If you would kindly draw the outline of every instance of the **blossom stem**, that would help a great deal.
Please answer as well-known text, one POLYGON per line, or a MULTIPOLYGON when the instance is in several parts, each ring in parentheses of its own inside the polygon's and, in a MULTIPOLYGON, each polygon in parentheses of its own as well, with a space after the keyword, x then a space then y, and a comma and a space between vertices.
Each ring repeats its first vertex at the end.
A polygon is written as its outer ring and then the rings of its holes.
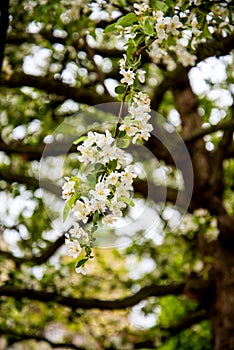
POLYGON ((121 102, 118 118, 118 120, 116 124, 116 127, 115 128, 113 137, 116 138, 118 133, 119 125, 120 127, 120 122, 122 115, 123 108, 126 97, 129 90, 129 86, 127 86, 126 90, 123 96, 123 98, 121 102))
POLYGON ((153 44, 153 42, 158 38, 152 38, 149 43, 139 48, 134 54, 135 56, 139 56, 142 52, 143 51, 153 44))

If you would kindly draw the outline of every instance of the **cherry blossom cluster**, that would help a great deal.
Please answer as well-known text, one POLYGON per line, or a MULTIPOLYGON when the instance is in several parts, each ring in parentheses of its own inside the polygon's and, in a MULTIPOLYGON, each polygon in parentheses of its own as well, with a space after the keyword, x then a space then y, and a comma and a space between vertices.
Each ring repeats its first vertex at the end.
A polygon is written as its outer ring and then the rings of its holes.
POLYGON ((145 92, 139 91, 138 87, 139 83, 143 83, 146 72, 139 68, 141 63, 137 56, 135 60, 128 60, 125 54, 120 61, 120 73, 124 76, 121 80, 122 85, 118 87, 119 95, 122 99, 119 118, 113 133, 108 130, 103 133, 89 131, 86 135, 77 141, 78 145, 77 150, 79 152, 78 161, 86 168, 87 172, 82 174, 82 177, 66 177, 66 182, 63 186, 62 198, 66 200, 66 204, 64 209, 65 219, 69 211, 72 213, 74 222, 73 228, 66 234, 65 242, 68 249, 68 254, 74 258, 78 258, 83 252, 84 257, 78 261, 76 268, 76 272, 86 273, 85 264, 92 256, 92 250, 95 238, 94 234, 100 225, 113 225, 119 218, 123 216, 123 212, 128 205, 135 205, 131 197, 133 189, 133 181, 136 176, 133 165, 129 156, 122 148, 127 148, 130 142, 134 143, 138 142, 147 141, 153 128, 149 122, 151 109, 149 96, 145 92), (126 116, 122 118, 122 108, 126 97, 128 97, 128 111, 126 116))
POLYGON ((82 177, 83 179, 75 176, 71 177, 65 177, 66 181, 62 188, 62 198, 66 200, 69 209, 72 213, 74 221, 73 227, 66 235, 65 243, 68 249, 68 255, 76 258, 84 251, 85 257, 79 261, 76 268, 76 272, 87 273, 83 265, 91 257, 92 249, 94 242, 93 234, 97 229, 99 220, 104 225, 111 225, 119 218, 123 215, 123 210, 129 205, 134 205, 131 196, 133 188, 133 181, 136 176, 134 169, 128 154, 118 147, 115 139, 107 129, 104 134, 96 132, 88 132, 87 137, 77 148, 79 152, 78 158, 79 162, 84 164, 90 172, 82 177), (89 170, 92 165, 92 171, 89 170))
POLYGON ((150 98, 146 93, 142 92, 138 92, 134 90, 134 86, 135 80, 139 81, 140 83, 144 83, 145 77, 146 72, 141 69, 137 69, 134 64, 129 63, 126 54, 120 61, 120 73, 123 77, 120 82, 126 84, 132 93, 132 97, 130 103, 129 102, 128 114, 123 120, 119 129, 120 131, 124 131, 128 137, 132 138, 132 142, 135 143, 139 140, 143 140, 147 141, 150 136, 150 133, 153 129, 152 125, 148 122, 151 117, 149 113, 151 112, 150 103, 150 98))
POLYGON ((139 140, 145 140, 147 141, 150 136, 150 131, 153 131, 153 126, 148 122, 151 117, 149 113, 151 111, 150 106, 150 100, 148 95, 142 92, 139 92, 134 95, 132 102, 129 107, 128 111, 128 115, 124 118, 119 130, 125 131, 126 135, 132 138, 132 142, 135 143, 139 140))
MULTIPOLYGON (((161 2, 157 5, 152 3, 152 7, 148 5, 148 1, 133 4, 134 13, 137 17, 136 22, 133 18, 133 22, 128 26, 123 22, 124 26, 118 25, 117 28, 124 38, 129 38, 126 46, 130 43, 132 49, 128 56, 134 55, 137 49, 134 43, 141 41, 141 45, 148 46, 148 53, 154 63, 164 65, 167 70, 171 71, 175 69, 178 62, 185 67, 195 65, 197 58, 195 52, 197 50, 198 44, 203 43, 210 39, 215 31, 224 37, 233 30, 233 26, 229 9, 218 4, 218 3, 211 7, 207 6, 207 13, 202 14, 198 11, 199 1, 191 1, 181 0, 176 4, 173 15, 168 5, 161 2)), ((132 79, 134 79, 133 72, 128 70, 124 73, 132 79)))
POLYGON ((93 164, 98 163, 105 165, 110 161, 117 160, 117 168, 126 164, 126 156, 124 151, 117 147, 115 140, 112 136, 109 130, 105 130, 105 134, 94 132, 88 132, 87 137, 84 141, 82 145, 78 146, 77 149, 81 154, 78 158, 79 161, 87 165, 89 163, 93 164))

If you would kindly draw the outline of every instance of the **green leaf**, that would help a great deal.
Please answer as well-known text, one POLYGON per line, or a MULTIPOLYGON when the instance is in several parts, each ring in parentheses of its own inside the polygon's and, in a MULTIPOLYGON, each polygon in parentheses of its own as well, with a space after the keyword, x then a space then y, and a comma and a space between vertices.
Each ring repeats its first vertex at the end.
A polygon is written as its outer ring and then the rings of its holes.
POLYGON ((119 148, 127 148, 129 145, 131 140, 128 138, 121 138, 117 139, 116 143, 119 148))
POLYGON ((145 39, 145 35, 141 33, 138 33, 134 38, 134 40, 137 46, 139 46, 145 39))
POLYGON ((86 256, 86 257, 91 258, 93 257, 91 257, 92 249, 91 247, 87 245, 85 248, 86 256))
POLYGON ((181 12, 185 12, 190 5, 190 3, 189 2, 185 2, 181 7, 181 12))
POLYGON ((93 223, 96 224, 98 222, 99 218, 99 212, 97 210, 94 212, 93 219, 93 223))
POLYGON ((118 133, 118 138, 123 138, 126 134, 126 132, 122 130, 118 133))
POLYGON ((93 174, 88 174, 87 177, 87 179, 91 187, 94 188, 96 184, 96 176, 93 174))
POLYGON ((144 26, 144 30, 147 35, 152 36, 154 35, 154 29, 151 23, 149 18, 148 17, 145 21, 144 26))
POLYGON ((77 199, 81 197, 80 196, 79 194, 75 192, 69 199, 66 203, 64 208, 63 211, 63 222, 65 222, 70 211, 72 206, 77 199))
POLYGON ((133 60, 133 55, 137 50, 137 46, 134 40, 132 39, 131 38, 128 42, 128 43, 127 47, 128 45, 126 52, 127 58, 131 63, 133 60))
POLYGON ((121 25, 123 27, 131 26, 133 24, 137 22, 138 22, 138 18, 136 14, 132 12, 133 13, 128 13, 128 14, 122 17, 117 21, 116 25, 121 25))
POLYGON ((204 35, 205 33, 206 38, 211 39, 212 39, 212 35, 210 31, 209 30, 207 21, 205 24, 204 22, 203 31, 204 35))
POLYGON ((113 23, 109 25, 104 29, 104 33, 109 33, 114 31, 117 24, 118 23, 113 23))
MULTIPOLYGON (((139 57, 135 63, 134 64, 134 68, 137 68, 140 64, 141 66, 141 55, 139 55, 139 57)), ((136 91, 135 89, 134 91, 136 91)))
POLYGON ((76 265, 75 268, 78 268, 84 265, 88 260, 88 258, 84 258, 84 259, 79 260, 76 265))
POLYGON ((157 11, 155 10, 160 10, 165 13, 167 11, 168 7, 169 6, 162 1, 152 0, 151 3, 151 5, 153 9, 153 10, 157 11))
POLYGON ((167 39, 168 45, 170 46, 174 46, 176 42, 176 40, 175 40, 173 35, 170 34, 167 39))
POLYGON ((135 204, 131 198, 125 197, 119 197, 118 200, 127 204, 131 206, 135 206, 135 204))
POLYGON ((95 171, 105 170, 103 169, 105 168, 104 165, 101 163, 96 163, 95 166, 95 171))
POLYGON ((15 306, 18 311, 22 311, 23 305, 21 301, 16 299, 13 301, 15 302, 15 306))
POLYGON ((124 94, 126 91, 127 87, 124 85, 118 85, 117 87, 116 85, 115 92, 115 93, 120 94, 124 94))
POLYGON ((138 18, 136 14, 134 13, 130 13, 126 15, 117 20, 118 21, 109 25, 104 29, 104 33, 109 33, 114 31, 118 25, 125 27, 130 26, 138 21, 138 18))
POLYGON ((86 139, 87 139, 87 136, 85 135, 83 136, 82 136, 77 139, 72 143, 75 145, 76 145, 82 142, 86 139))
POLYGON ((115 159, 113 160, 112 160, 108 163, 108 167, 107 165, 109 171, 111 172, 115 170, 117 166, 117 160, 115 159))
POLYGON ((91 234, 92 234, 97 231, 98 227, 97 225, 93 225, 91 228, 91 234))
POLYGON ((82 181, 79 177, 75 176, 71 176, 73 177, 70 177, 69 181, 74 181, 75 183, 76 189, 79 187, 82 182, 82 181))

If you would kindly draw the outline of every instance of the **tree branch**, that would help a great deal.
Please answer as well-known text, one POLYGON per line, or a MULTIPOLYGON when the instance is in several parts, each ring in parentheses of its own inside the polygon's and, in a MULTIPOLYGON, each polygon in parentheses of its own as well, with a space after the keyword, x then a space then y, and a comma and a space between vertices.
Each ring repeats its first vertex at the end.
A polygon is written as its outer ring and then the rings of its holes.
POLYGON ((202 309, 201 310, 197 310, 191 313, 177 323, 168 327, 168 328, 163 329, 168 332, 169 332, 169 337, 172 336, 176 335, 182 331, 190 327, 195 324, 200 323, 200 322, 208 317, 207 312, 206 310, 202 309))
POLYGON ((219 57, 229 54, 234 48, 234 32, 233 32, 225 38, 221 35, 217 35, 217 33, 214 39, 207 40, 205 43, 200 43, 196 52, 197 59, 197 63, 209 57, 214 56, 218 58, 219 57))
POLYGON ((52 257, 55 252, 63 245, 65 240, 65 236, 63 235, 62 235, 55 241, 50 244, 43 252, 40 256, 33 256, 25 258, 23 257, 17 257, 12 254, 12 253, 5 251, 0 250, 0 256, 3 256, 8 259, 12 259, 18 265, 25 263, 31 263, 34 265, 41 265, 46 262, 47 262, 50 257, 52 257))
POLYGON ((227 159, 234 158, 234 143, 232 143, 228 149, 226 151, 225 155, 225 159, 227 159))
MULTIPOLYGON (((155 185, 151 182, 148 182, 144 180, 136 180, 134 183, 134 188, 135 192, 141 194, 147 199, 148 197, 157 203, 167 201, 177 205, 179 208, 183 208, 186 203, 186 197, 185 193, 181 190, 167 186, 163 186, 155 185)), ((0 176, 5 182, 11 183, 18 182, 16 183, 24 184, 29 188, 33 190, 40 188, 44 189, 49 192, 56 195, 59 199, 61 196, 61 187, 55 184, 48 180, 42 179, 39 180, 33 177, 32 177, 17 173, 13 173, 12 171, 4 169, 0 169, 0 176)), ((190 207, 192 208, 192 203, 190 207)))
POLYGON ((234 221, 234 215, 221 215, 217 217, 218 221, 218 225, 220 230, 220 233, 218 239, 226 248, 227 249, 233 251, 234 249, 234 237, 233 233, 234 221))
POLYGON ((63 296, 55 292, 51 292, 39 291, 31 289, 22 289, 18 287, 8 285, 4 285, 0 287, 0 296, 5 296, 20 299, 26 298, 30 300, 35 300, 43 302, 48 302, 52 301, 58 304, 72 308, 74 310, 79 308, 84 309, 92 309, 94 308, 102 310, 111 310, 124 309, 128 307, 131 307, 139 303, 139 302, 152 296, 159 297, 172 294, 174 295, 178 295, 182 294, 184 289, 185 285, 184 283, 173 283, 175 284, 163 285, 157 285, 153 284, 142 288, 136 293, 131 296, 126 297, 121 299, 113 300, 103 300, 92 298, 76 298, 63 296))
MULTIPOLYGON (((203 309, 201 310, 195 311, 186 316, 186 317, 177 323, 166 328, 159 328, 159 332, 163 331, 168 334, 161 337, 163 342, 167 341, 171 336, 175 336, 177 335, 186 329, 190 328, 193 325, 199 323, 207 318, 207 311, 203 309)), ((64 347, 77 350, 86 350, 82 347, 78 347, 71 343, 56 343, 52 342, 48 339, 42 336, 30 334, 22 332, 18 333, 14 330, 9 329, 0 327, 0 333, 5 335, 9 335, 13 338, 14 342, 28 340, 44 341, 51 345, 53 348, 64 347)), ((141 349, 143 348, 148 349, 155 349, 155 342, 151 340, 144 341, 132 343, 133 349, 141 349)), ((107 349, 113 350, 114 348, 112 347, 107 349)))
MULTIPOLYGON (((174 188, 167 186, 156 185, 151 182, 146 181, 138 179, 134 181, 134 191, 144 196, 144 198, 148 198, 152 200, 156 203, 165 202, 169 202, 176 205, 178 208, 182 209, 186 207, 187 210, 187 201, 186 194, 184 191, 174 188)), ((193 203, 191 202, 189 207, 189 211, 193 211, 193 203)))
POLYGON ((116 100, 113 97, 105 95, 98 95, 94 89, 90 87, 87 94, 87 88, 76 88, 69 85, 60 81, 56 80, 46 77, 29 75, 22 72, 20 73, 15 72, 10 79, 1 81, 1 86, 5 86, 10 88, 27 86, 31 87, 51 93, 55 93, 59 96, 64 96, 67 98, 73 99, 75 101, 84 104, 93 105, 108 102, 112 102, 116 100))
POLYGON ((220 130, 234 130, 234 119, 229 119, 231 120, 224 121, 219 123, 215 125, 213 125, 207 128, 198 130, 193 133, 184 139, 184 141, 187 143, 185 144, 189 144, 201 138, 206 135, 213 133, 220 130))
POLYGON ((27 160, 39 160, 43 157, 55 156, 62 155, 73 152, 77 152, 76 147, 75 145, 69 143, 69 144, 65 142, 63 143, 54 142, 52 147, 46 147, 46 144, 29 145, 25 144, 21 144, 17 142, 6 143, 2 140, 0 135, 0 150, 5 152, 7 154, 17 154, 22 155, 23 158, 27 160))
MULTIPOLYGON (((187 316, 177 323, 168 327, 163 328, 159 327, 157 328, 159 333, 158 337, 160 342, 165 342, 173 336, 175 336, 194 325, 194 324, 198 324, 202 321, 206 319, 207 319, 208 315, 207 316, 207 311, 203 309, 199 310, 197 310, 187 315, 187 316), (166 333, 161 337, 161 332, 162 332, 166 333)), ((139 342, 134 344, 134 349, 155 349, 155 341, 151 340, 139 342)))
POLYGON ((4 52, 7 34, 7 32, 9 21, 9 0, 1 0, 0 5, 0 74, 1 76, 2 65, 4 56, 4 52))
POLYGON ((74 344, 70 343, 55 343, 46 338, 42 336, 30 334, 23 332, 21 332, 19 333, 12 329, 8 329, 3 327, 0 327, 0 334, 8 335, 12 337, 10 338, 14 338, 14 342, 20 341, 31 340, 35 340, 38 342, 43 341, 48 343, 49 344, 54 348, 68 348, 76 350, 84 350, 84 348, 79 347, 74 344))
POLYGON ((23 175, 23 174, 14 173, 9 170, 4 169, 0 169, 0 177, 5 181, 9 183, 14 183, 14 182, 22 184, 26 184, 29 188, 33 189, 42 188, 54 194, 58 197, 61 197, 61 188, 50 181, 42 179, 39 180, 33 177, 23 175))

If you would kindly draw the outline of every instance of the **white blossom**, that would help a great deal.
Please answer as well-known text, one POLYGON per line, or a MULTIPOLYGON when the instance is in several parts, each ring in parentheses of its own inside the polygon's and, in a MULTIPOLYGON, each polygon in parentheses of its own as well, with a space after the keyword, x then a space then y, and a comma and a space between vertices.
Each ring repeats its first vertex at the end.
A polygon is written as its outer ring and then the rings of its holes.
POLYGON ((160 19, 156 24, 155 29, 156 27, 157 37, 157 42, 160 43, 165 39, 167 39, 168 35, 166 32, 166 23, 164 22, 164 18, 160 19))
POLYGON ((197 58, 196 56, 189 53, 186 48, 182 46, 182 45, 178 43, 174 48, 173 48, 176 53, 178 59, 178 63, 179 62, 185 67, 189 66, 193 66, 195 63, 197 58))
POLYGON ((131 121, 127 122, 126 122, 119 127, 119 130, 124 131, 126 132, 127 136, 131 137, 134 136, 135 136, 135 135, 137 131, 137 130, 136 126, 132 125, 131 126, 131 121))
POLYGON ((137 71, 137 75, 140 82, 143 83, 145 82, 145 77, 146 71, 142 70, 143 69, 138 69, 137 71))
POLYGON ((69 238, 65 238, 65 244, 68 250, 68 255, 74 257, 72 258, 77 258, 79 255, 82 249, 79 242, 77 241, 79 240, 70 240, 69 238))
POLYGON ((160 44, 156 41, 151 45, 149 55, 154 63, 157 64, 161 61, 163 57, 168 55, 166 50, 162 48, 157 44, 160 44))
POLYGON ((135 5, 133 5, 135 9, 134 12, 139 16, 143 15, 149 8, 148 4, 144 3, 139 4, 135 3, 133 4, 135 5))
POLYGON ((198 29, 198 22, 196 17, 194 17, 191 22, 192 30, 192 34, 196 35, 194 36, 198 36, 203 32, 199 30, 198 29))
POLYGON ((75 181, 70 181, 69 178, 66 177, 67 182, 62 186, 62 199, 68 199, 71 195, 71 194, 75 192, 74 185, 75 187, 75 181))
POLYGON ((114 224, 118 218, 119 217, 117 217, 112 214, 111 214, 104 216, 102 219, 102 223, 105 225, 109 226, 114 224))
MULTIPOLYGON (((100 211, 98 212, 102 211, 100 212, 105 212, 106 206, 106 199, 107 198, 103 199, 92 198, 90 201, 90 206, 91 212, 100 211)), ((92 194, 93 196, 93 193, 92 194)))
POLYGON ((92 164, 96 163, 98 156, 98 150, 96 146, 93 147, 88 145, 84 143, 83 145, 78 146, 77 150, 81 152, 81 154, 82 155, 78 156, 78 160, 82 163, 86 164, 90 163, 92 164))
POLYGON ((120 217, 123 215, 121 210, 124 206, 123 207, 123 202, 121 202, 117 200, 116 199, 116 198, 111 200, 110 209, 112 213, 114 216, 119 218, 120 217))
POLYGON ((121 197, 130 197, 130 192, 128 191, 133 190, 132 184, 130 183, 129 182, 129 181, 125 179, 127 178, 124 179, 123 179, 119 186, 116 188, 115 195, 116 200, 117 200, 121 197))
POLYGON ((89 241, 89 236, 87 232, 81 227, 80 226, 79 224, 75 222, 73 225, 73 228, 69 230, 69 232, 71 235, 72 236, 77 237, 75 238, 80 238, 87 242, 89 241))
POLYGON ((122 124, 119 129, 125 131, 128 136, 133 138, 132 142, 134 143, 138 140, 142 140, 142 139, 146 140, 150 137, 150 133, 153 129, 152 125, 148 121, 151 117, 149 113, 151 109, 150 108, 150 100, 147 94, 143 93, 137 93, 133 99, 133 103, 129 107, 128 111, 130 115, 130 119, 128 116, 124 119, 122 124))
POLYGON ((101 199, 103 195, 106 198, 107 195, 109 194, 110 190, 111 189, 107 188, 105 183, 104 182, 100 182, 96 184, 95 189, 96 192, 98 196, 97 199, 101 199))
POLYGON ((116 159, 116 147, 115 143, 112 147, 110 144, 106 143, 103 147, 101 151, 100 159, 103 164, 107 163, 112 160, 116 159))
POLYGON ((169 33, 170 33, 175 36, 178 36, 179 33, 178 28, 182 28, 183 26, 183 25, 180 21, 178 16, 176 15, 175 14, 172 18, 170 17, 165 17, 164 22, 164 23, 166 26, 166 32, 169 33))
POLYGON ((106 184, 109 185, 109 184, 112 185, 116 185, 119 179, 120 175, 121 174, 115 171, 113 172, 111 172, 106 179, 106 184))
POLYGON ((155 11, 157 12, 153 12, 153 18, 155 22, 160 22, 163 18, 164 15, 162 11, 155 11))
POLYGON ((119 72, 125 77, 121 79, 121 83, 125 83, 129 85, 132 85, 134 81, 135 75, 135 74, 130 68, 127 70, 123 69, 119 72))
POLYGON ((131 187, 130 190, 132 190, 132 187, 133 179, 137 177, 136 176, 133 165, 128 165, 130 166, 127 166, 123 173, 121 175, 121 181, 124 185, 125 183, 127 187, 131 187))
POLYGON ((122 57, 119 62, 120 70, 120 74, 121 72, 121 71, 125 69, 126 65, 127 58, 126 54, 123 54, 123 59, 122 57))
POLYGON ((73 212, 74 218, 78 221, 83 221, 83 223, 87 223, 88 219, 88 215, 90 214, 90 206, 88 198, 84 197, 82 197, 82 200, 77 200, 75 204, 74 203, 73 212))

